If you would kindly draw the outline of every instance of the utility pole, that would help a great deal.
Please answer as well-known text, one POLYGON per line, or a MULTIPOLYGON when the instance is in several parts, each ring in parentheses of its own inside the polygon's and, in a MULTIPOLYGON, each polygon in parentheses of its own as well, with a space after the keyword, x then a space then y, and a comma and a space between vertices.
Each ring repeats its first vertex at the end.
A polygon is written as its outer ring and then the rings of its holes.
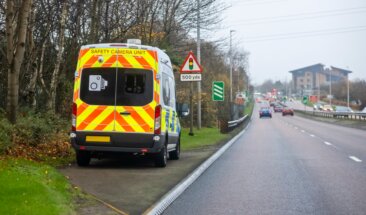
MULTIPOLYGON (((285 96, 286 96, 286 100, 288 96, 288 86, 287 86, 288 84, 287 84, 287 77, 285 77, 285 96)), ((287 100, 286 101, 287 101, 287 100)))
MULTIPOLYGON (((200 48, 201 44, 200 37, 200 0, 197 0, 197 60, 200 65, 201 63, 201 57, 200 48)), ((197 126, 198 130, 201 129, 201 81, 198 81, 197 84, 198 92, 198 96, 197 109, 198 107, 197 114, 197 126)))
POLYGON ((190 129, 189 134, 190 136, 194 136, 193 129, 193 83, 191 80, 190 85, 190 116, 191 114, 190 119, 190 129))
POLYGON ((347 107, 349 108, 350 107, 349 102, 350 104, 350 98, 349 83, 349 72, 347 75, 347 107))
POLYGON ((317 84, 318 88, 317 86, 318 90, 318 94, 317 92, 318 96, 317 101, 320 102, 320 74, 318 71, 317 76, 317 84))
POLYGON ((232 34, 234 31, 235 30, 230 30, 230 45, 229 50, 230 66, 230 104, 232 101, 232 72, 233 68, 232 61, 232 34))
POLYGON ((332 73, 331 68, 329 68, 330 78, 330 83, 329 92, 330 96, 329 94, 330 98, 329 96, 330 100, 330 106, 332 106, 332 73))

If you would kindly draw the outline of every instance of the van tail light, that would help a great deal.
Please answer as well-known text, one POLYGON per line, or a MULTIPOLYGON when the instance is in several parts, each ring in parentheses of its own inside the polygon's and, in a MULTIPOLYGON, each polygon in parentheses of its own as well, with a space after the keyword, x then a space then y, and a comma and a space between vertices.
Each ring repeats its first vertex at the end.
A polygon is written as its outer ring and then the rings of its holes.
POLYGON ((73 103, 72 110, 72 131, 76 131, 76 119, 77 111, 77 107, 76 103, 73 103))
POLYGON ((157 105, 159 106, 156 106, 155 111, 155 115, 154 130, 154 134, 158 134, 157 135, 161 134, 161 113, 162 109, 161 105, 157 105))

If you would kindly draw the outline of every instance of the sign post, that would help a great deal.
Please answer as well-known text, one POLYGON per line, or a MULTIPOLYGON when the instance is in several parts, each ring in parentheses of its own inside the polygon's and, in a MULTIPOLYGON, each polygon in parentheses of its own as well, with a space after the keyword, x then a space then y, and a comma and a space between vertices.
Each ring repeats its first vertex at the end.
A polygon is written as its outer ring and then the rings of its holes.
POLYGON ((180 69, 180 80, 183 81, 189 81, 190 83, 190 115, 191 113, 190 122, 190 130, 189 135, 192 136, 194 135, 193 130, 193 81, 201 81, 202 79, 201 72, 202 74, 202 68, 200 64, 199 64, 192 51, 190 51, 180 69))

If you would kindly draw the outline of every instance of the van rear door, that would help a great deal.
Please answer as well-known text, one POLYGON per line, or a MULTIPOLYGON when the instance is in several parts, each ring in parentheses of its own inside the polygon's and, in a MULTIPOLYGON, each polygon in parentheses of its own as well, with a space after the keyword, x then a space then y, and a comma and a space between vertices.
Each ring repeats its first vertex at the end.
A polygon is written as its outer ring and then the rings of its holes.
POLYGON ((153 130, 154 112, 153 107, 149 104, 153 102, 153 70, 119 68, 117 73, 116 108, 116 131, 133 132, 145 133, 146 132, 152 132, 153 130))
POLYGON ((157 62, 156 61, 156 52, 144 50, 119 49, 119 57, 121 64, 118 69, 117 76, 116 105, 116 115, 115 130, 122 132, 153 133, 154 131, 154 110, 159 101, 159 85, 157 84, 156 73, 157 62))
POLYGON ((117 48, 87 48, 80 51, 77 70, 77 74, 75 79, 74 96, 74 101, 77 105, 76 130, 81 131, 115 131, 115 95, 117 67, 117 48))

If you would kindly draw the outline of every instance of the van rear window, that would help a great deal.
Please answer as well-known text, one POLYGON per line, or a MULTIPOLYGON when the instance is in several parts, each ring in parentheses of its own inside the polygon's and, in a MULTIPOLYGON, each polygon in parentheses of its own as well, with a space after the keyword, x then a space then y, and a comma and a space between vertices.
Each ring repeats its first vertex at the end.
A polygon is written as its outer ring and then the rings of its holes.
POLYGON ((115 101, 116 76, 117 69, 115 68, 87 68, 83 70, 81 76, 81 83, 80 96, 81 100, 82 100, 88 104, 95 105, 114 105, 115 101))
POLYGON ((149 70, 133 69, 119 69, 117 79, 117 106, 143 106, 151 102, 153 98, 153 72, 149 70))
POLYGON ((153 98, 153 72, 149 70, 116 68, 87 68, 82 71, 81 80, 80 98, 85 102, 92 105, 110 105, 125 106, 143 106, 151 102, 153 98))

